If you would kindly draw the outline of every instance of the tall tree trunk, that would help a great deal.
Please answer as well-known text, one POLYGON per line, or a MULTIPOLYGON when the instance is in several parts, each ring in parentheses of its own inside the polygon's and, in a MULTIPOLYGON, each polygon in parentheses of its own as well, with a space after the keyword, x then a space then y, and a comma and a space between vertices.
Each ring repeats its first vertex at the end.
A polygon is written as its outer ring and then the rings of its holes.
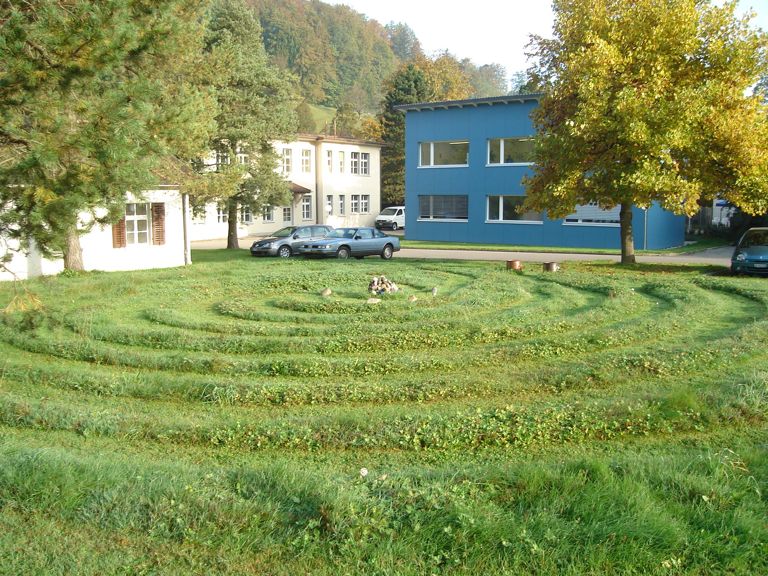
POLYGON ((625 202, 620 205, 620 225, 621 247, 621 264, 635 264, 636 260, 635 257, 633 236, 632 223, 632 203, 625 202))
POLYGON ((231 197, 228 201, 228 226, 227 245, 227 249, 239 249, 239 244, 237 231, 238 219, 238 204, 236 200, 231 197))
POLYGON ((68 229, 66 237, 66 244, 64 250, 64 270, 83 271, 84 267, 82 255, 82 249, 79 241, 80 237, 75 224, 68 229))

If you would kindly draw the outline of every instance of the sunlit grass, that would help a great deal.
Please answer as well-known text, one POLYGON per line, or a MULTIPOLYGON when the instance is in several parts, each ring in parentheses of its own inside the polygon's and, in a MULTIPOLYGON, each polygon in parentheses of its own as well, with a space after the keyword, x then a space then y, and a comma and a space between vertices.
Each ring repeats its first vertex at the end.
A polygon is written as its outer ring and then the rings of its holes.
POLYGON ((768 571, 767 483, 768 349, 768 285, 761 279, 710 276, 708 268, 571 264, 559 273, 507 272, 502 264, 371 259, 353 262, 252 259, 245 250, 196 252, 191 268, 125 273, 89 273, 27 282, 27 292, 0 284, 0 309, 15 299, 0 324, 0 573, 122 574, 126 573, 309 574, 758 574, 768 571), (403 289, 367 305, 369 278, 383 273, 403 289))

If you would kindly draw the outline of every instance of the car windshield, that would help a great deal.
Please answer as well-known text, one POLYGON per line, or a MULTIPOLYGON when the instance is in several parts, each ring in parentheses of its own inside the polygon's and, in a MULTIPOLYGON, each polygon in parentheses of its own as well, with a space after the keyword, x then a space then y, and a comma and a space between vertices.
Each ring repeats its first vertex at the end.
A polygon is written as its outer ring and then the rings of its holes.
POLYGON ((380 215, 385 216, 391 215, 395 215, 397 210, 396 208, 385 208, 380 214, 380 215))
POLYGON ((768 246, 768 230, 755 230, 747 233, 744 237, 739 247, 745 248, 753 246, 768 246))
POLYGON ((357 230, 356 228, 339 228, 332 230, 328 233, 327 237, 334 238, 354 238, 355 234, 357 230))
POLYGON ((296 227, 286 227, 279 230, 272 234, 272 237, 279 238, 285 238, 290 236, 296 229, 296 227))

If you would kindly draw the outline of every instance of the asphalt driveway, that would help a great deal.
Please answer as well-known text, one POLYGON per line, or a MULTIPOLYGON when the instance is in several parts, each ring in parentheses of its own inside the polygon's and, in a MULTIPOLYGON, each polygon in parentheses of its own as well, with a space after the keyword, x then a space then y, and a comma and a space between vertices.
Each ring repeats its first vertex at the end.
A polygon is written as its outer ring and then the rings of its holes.
MULTIPOLYGON (((609 261, 620 262, 620 255, 569 253, 553 253, 497 251, 417 249, 405 248, 396 253, 396 257, 472 260, 505 261, 510 260, 519 260, 523 262, 537 262, 592 261, 609 261)), ((651 255, 640 255, 636 257, 637 263, 696 264, 715 265, 729 267, 733 248, 726 246, 689 254, 669 256, 651 255)))

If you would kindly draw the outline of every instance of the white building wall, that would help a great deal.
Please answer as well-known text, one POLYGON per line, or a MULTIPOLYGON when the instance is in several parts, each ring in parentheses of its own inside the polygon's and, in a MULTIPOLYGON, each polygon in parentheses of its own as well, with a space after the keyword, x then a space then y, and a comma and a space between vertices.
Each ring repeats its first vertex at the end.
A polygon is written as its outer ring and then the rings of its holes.
POLYGON ((16 279, 21 280, 42 275, 50 275, 60 273, 63 269, 63 261, 59 259, 57 260, 51 260, 43 258, 38 251, 33 249, 29 255, 18 251, 19 243, 11 240, 2 239, 0 242, 0 254, 5 253, 6 247, 12 255, 12 260, 5 266, 8 270, 0 270, 0 281, 7 281, 16 279))
POLYGON ((86 270, 120 271, 183 266, 185 250, 183 229, 184 221, 181 196, 178 191, 152 190, 144 193, 142 197, 128 196, 127 202, 148 203, 165 203, 165 241, 164 245, 136 244, 114 249, 112 238, 112 227, 108 225, 103 227, 97 226, 89 233, 81 237, 81 245, 83 253, 83 262, 86 270))
POLYGON ((323 208, 319 216, 318 223, 326 223, 335 227, 354 226, 372 226, 379 211, 381 202, 380 191, 380 146, 374 144, 330 138, 317 141, 318 155, 321 159, 317 193, 318 203, 323 208), (352 153, 358 154, 358 174, 352 171, 352 153), (367 174, 363 174, 360 165, 363 155, 367 155, 367 174), (340 213, 342 197, 344 201, 344 214, 340 213), (330 197, 332 209, 328 212, 328 201, 330 197), (342 171, 341 154, 343 154, 344 163, 342 171))
MULTIPOLYGON (((184 221, 185 215, 183 210, 181 194, 176 190, 152 190, 144 193, 143 197, 127 196, 126 202, 153 203, 165 203, 165 243, 161 245, 145 244, 113 248, 112 225, 98 225, 80 237, 84 268, 88 270, 119 271, 174 267, 185 265, 185 254, 184 221)), ((39 252, 33 248, 29 254, 16 253, 9 267, 19 280, 44 275, 57 274, 63 270, 63 259, 49 260, 42 258, 39 252)), ((0 272, 0 280, 13 280, 15 275, 0 272)))
MULTIPOLYGON (((286 180, 306 191, 297 191, 292 196, 292 202, 285 206, 272 207, 271 214, 255 213, 250 215, 251 221, 238 221, 238 237, 267 235, 285 226, 320 223, 336 227, 373 225, 380 208, 380 145, 357 140, 324 136, 304 135, 291 142, 275 142, 274 147, 280 157, 285 157, 285 150, 290 150, 290 170, 285 170, 281 161, 280 172, 286 180), (352 153, 368 155, 368 174, 353 174, 352 169, 352 153), (308 217, 303 213, 302 204, 304 196, 309 196, 310 210, 308 217), (327 210, 327 198, 332 197, 332 211, 327 210), (353 196, 357 197, 358 211, 353 211, 353 196), (344 215, 340 214, 340 200, 344 198, 344 215), (361 209, 363 197, 367 198, 367 209, 361 209), (304 162, 304 153, 309 155, 309 165, 304 162), (331 165, 327 162, 331 152, 331 165)), ((204 212, 193 218, 191 228, 191 240, 206 240, 226 238, 228 225, 218 212, 216 204, 207 205, 204 212)))

